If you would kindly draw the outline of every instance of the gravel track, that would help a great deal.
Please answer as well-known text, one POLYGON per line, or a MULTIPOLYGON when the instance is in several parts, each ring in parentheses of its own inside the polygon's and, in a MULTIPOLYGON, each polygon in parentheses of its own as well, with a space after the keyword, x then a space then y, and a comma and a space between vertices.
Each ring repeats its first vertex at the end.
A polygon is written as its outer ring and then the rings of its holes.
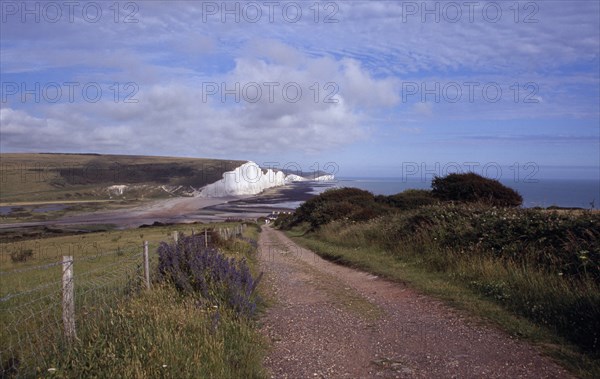
POLYGON ((271 343, 272 347, 264 362, 272 378, 571 378, 570 374, 547 357, 542 356, 535 348, 446 305, 439 301, 421 294, 404 285, 384 280, 375 276, 326 261, 307 249, 301 248, 282 233, 264 225, 259 241, 260 263, 265 275, 265 284, 274 297, 274 305, 269 308, 261 320, 261 330, 271 343))

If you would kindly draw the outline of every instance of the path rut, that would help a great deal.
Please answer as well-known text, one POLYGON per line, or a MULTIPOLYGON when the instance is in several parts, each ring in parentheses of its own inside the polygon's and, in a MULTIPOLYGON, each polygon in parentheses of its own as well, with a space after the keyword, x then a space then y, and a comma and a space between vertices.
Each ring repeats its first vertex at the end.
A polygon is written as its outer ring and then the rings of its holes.
POLYGON ((273 294, 275 302, 261 319, 261 331, 273 345, 264 362, 272 378, 528 378, 571 378, 570 374, 547 357, 542 356, 535 348, 477 320, 447 306, 404 285, 387 281, 367 273, 334 264, 299 246, 277 230, 264 226, 259 240, 260 264, 265 274, 265 285, 273 294))

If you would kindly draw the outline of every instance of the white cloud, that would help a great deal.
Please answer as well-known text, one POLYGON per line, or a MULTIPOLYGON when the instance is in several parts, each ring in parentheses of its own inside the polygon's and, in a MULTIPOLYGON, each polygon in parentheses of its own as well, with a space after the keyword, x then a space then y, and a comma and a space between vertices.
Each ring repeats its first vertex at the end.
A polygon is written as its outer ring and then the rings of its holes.
POLYGON ((48 127, 46 120, 32 116, 23 111, 11 109, 12 108, 0 108, 0 122, 2 134, 6 136, 10 136, 29 131, 33 129, 39 130, 48 127))
POLYGON ((203 91, 207 82, 201 79, 190 83, 182 80, 141 88, 137 96, 138 103, 133 104, 104 101, 93 103, 58 104, 44 106, 45 118, 33 118, 24 111, 7 110, 3 113, 2 134, 11 133, 11 138, 2 141, 3 146, 46 149, 49 141, 58 146, 69 146, 73 149, 86 150, 110 149, 131 152, 152 151, 156 153, 219 156, 231 151, 247 154, 270 152, 284 152, 291 149, 311 153, 320 152, 356 141, 367 134, 361 109, 369 108, 388 107, 398 100, 393 80, 374 79, 357 61, 311 58, 288 46, 274 44, 275 48, 267 47, 266 51, 279 57, 269 62, 256 57, 238 58, 234 69, 209 81, 218 85, 218 93, 208 96, 203 91), (243 97, 243 87, 249 83, 258 84, 263 92, 257 102, 253 103, 243 97), (234 96, 228 95, 224 103, 221 98, 221 83, 228 89, 239 88, 241 94, 239 103, 234 102, 234 96), (331 98, 334 102, 327 102, 332 89, 323 88, 326 83, 335 83, 339 90, 331 98), (302 95, 297 101, 292 101, 296 88, 300 88, 302 95), (288 92, 292 97, 286 99, 284 86, 291 83, 288 92), (267 82, 274 88, 271 99, 267 82))
MULTIPOLYGON (((21 23, 16 19, 2 24, 2 81, 81 82, 134 82, 139 85, 138 104, 115 103, 104 97, 100 103, 46 104, 2 103, 1 149, 101 151, 252 158, 262 150, 277 155, 287 151, 318 152, 350 144, 392 125, 400 131, 416 122, 493 120, 598 119, 598 61, 600 56, 597 2, 577 1, 573 7, 557 2, 538 3, 537 23, 514 23, 511 3, 502 3, 505 15, 500 23, 485 22, 479 12, 474 22, 447 23, 422 22, 419 14, 403 23, 403 5, 411 2, 369 1, 337 2, 336 24, 322 23, 327 12, 322 6, 318 24, 313 21, 312 1, 303 5, 304 17, 299 23, 282 22, 280 13, 273 24, 265 17, 258 23, 221 22, 218 16, 204 23, 200 2, 139 2, 138 24, 115 23, 108 17, 100 23, 21 23), (433 104, 421 103, 418 95, 409 103, 401 102, 401 82, 471 82, 497 82, 505 89, 503 101, 492 104, 483 101, 433 104), (219 94, 203 102, 202 84, 209 82, 226 85, 277 82, 275 101, 270 102, 264 85, 260 101, 221 102, 219 94), (512 102, 511 84, 538 83, 540 91, 533 96, 544 101, 535 105, 512 102), (303 89, 302 98, 295 104, 282 98, 282 86, 287 83, 296 83, 303 89), (330 93, 339 103, 324 102, 330 93)), ((423 130, 437 129, 431 125, 423 130)))

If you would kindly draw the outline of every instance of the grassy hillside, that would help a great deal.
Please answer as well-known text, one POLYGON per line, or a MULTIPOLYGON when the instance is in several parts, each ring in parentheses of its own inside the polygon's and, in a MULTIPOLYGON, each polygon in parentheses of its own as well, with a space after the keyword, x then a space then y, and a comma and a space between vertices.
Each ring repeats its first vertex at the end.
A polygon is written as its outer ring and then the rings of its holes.
POLYGON ((25 202, 52 202, 101 200, 162 198, 189 194, 193 190, 220 179, 223 173, 241 165, 244 161, 186 158, 88 154, 0 154, 0 203, 7 204, 25 202))

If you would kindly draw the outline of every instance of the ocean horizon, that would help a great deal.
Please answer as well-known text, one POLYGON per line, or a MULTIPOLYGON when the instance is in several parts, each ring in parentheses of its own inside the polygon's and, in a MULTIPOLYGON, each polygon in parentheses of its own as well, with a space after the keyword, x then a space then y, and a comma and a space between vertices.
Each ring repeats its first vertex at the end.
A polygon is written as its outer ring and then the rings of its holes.
MULTIPOLYGON (((597 210, 600 206, 600 181, 593 179, 537 179, 533 181, 522 181, 500 180, 501 183, 519 192, 523 198, 523 208, 556 206, 563 207, 574 207, 588 209, 593 208, 597 210)), ((376 195, 392 195, 408 189, 431 189, 431 179, 427 180, 415 178, 379 178, 357 177, 339 177, 332 183, 332 187, 354 187, 369 191, 376 195)))

